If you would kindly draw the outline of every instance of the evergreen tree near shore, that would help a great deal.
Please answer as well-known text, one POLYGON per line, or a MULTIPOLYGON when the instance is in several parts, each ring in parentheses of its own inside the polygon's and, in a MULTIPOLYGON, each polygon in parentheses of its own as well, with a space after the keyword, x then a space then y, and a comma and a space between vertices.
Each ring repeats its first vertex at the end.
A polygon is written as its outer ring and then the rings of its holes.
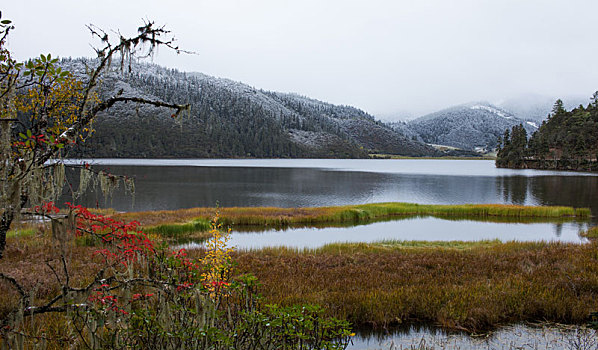
POLYGON ((569 111, 564 108, 561 100, 556 101, 551 113, 529 140, 522 126, 515 126, 510 131, 506 130, 503 137, 499 139, 499 143, 496 166, 508 168, 529 168, 563 170, 592 171, 598 171, 598 92, 595 92, 590 103, 585 107, 581 105, 569 111))

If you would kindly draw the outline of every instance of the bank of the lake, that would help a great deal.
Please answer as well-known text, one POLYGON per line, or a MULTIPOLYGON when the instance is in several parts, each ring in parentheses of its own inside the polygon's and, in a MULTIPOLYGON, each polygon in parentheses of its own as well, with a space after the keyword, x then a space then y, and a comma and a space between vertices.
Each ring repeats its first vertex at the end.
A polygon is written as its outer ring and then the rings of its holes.
MULTIPOLYGON (((408 323, 425 323, 449 329, 482 332, 507 324, 531 321, 547 321, 568 324, 583 324, 589 320, 590 312, 598 309, 598 247, 597 243, 523 242, 501 242, 497 240, 476 241, 388 241, 373 243, 337 243, 314 249, 268 248, 237 251, 233 257, 238 263, 237 274, 254 273, 262 284, 260 290, 267 302, 285 305, 312 303, 324 306, 332 316, 349 319, 356 327, 370 326, 379 327, 408 323)), ((515 221, 531 219, 548 220, 570 216, 589 217, 589 211, 585 209, 491 205, 436 206, 399 203, 381 203, 365 205, 317 208, 198 208, 185 210, 119 214, 123 217, 133 218, 155 225, 150 230, 157 234, 180 227, 180 235, 200 229, 207 219, 219 210, 222 223, 258 227, 321 223, 332 225, 340 223, 373 220, 377 217, 418 213, 448 217, 490 219, 510 218, 515 221)), ((189 251, 190 255, 202 254, 200 249, 189 251)))
MULTIPOLYGON (((347 319, 357 328, 366 326, 378 328, 401 324, 425 324, 469 332, 484 332, 503 325, 531 321, 547 321, 573 325, 588 323, 592 311, 598 310, 598 243, 518 242, 502 243, 496 240, 484 241, 388 241, 376 243, 338 243, 315 249, 270 248, 235 252, 232 258, 237 262, 235 275, 253 273, 261 283, 259 289, 266 303, 285 305, 312 303, 322 305, 329 315, 347 319)), ((12 235, 10 239, 10 255, 32 266, 39 263, 39 257, 47 253, 47 247, 29 235, 24 237, 12 235)), ((81 267, 81 278, 93 271, 83 254, 97 248, 76 245, 73 249, 73 265, 81 267)), ((172 212, 157 212, 152 221, 172 220, 172 212)), ((204 252, 200 249, 188 251, 190 258, 201 257, 204 252)), ((180 215, 188 225, 196 213, 190 216, 180 215)), ((534 208, 512 208, 513 213, 534 208)), ((149 223, 153 213, 142 213, 149 223)), ((133 217, 134 213, 122 213, 115 216, 133 217)), ((567 208, 560 213, 572 213, 567 208)), ((559 213, 547 209, 544 213, 559 213)))

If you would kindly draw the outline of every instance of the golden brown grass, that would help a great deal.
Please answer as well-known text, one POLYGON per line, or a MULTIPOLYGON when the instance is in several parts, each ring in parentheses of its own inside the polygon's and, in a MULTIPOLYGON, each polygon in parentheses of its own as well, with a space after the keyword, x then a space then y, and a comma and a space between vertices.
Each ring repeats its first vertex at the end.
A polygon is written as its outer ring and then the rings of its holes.
MULTIPOLYGON (((34 290, 33 299, 40 301, 46 301, 60 292, 60 287, 54 274, 48 264, 54 267, 60 278, 64 278, 60 261, 58 260, 60 249, 56 241, 49 237, 50 233, 38 230, 34 233, 26 236, 19 235, 7 238, 7 244, 4 256, 0 261, 0 272, 14 278, 22 285, 25 290, 34 290)), ((68 251, 71 285, 79 285, 90 281, 100 267, 100 262, 90 258, 97 248, 80 246, 73 241, 68 243, 68 251)), ((6 314, 15 304, 18 296, 14 288, 4 281, 0 280, 0 318, 6 314)))
POLYGON ((472 244, 464 249, 449 247, 412 246, 408 249, 380 244, 344 244, 330 246, 311 251, 299 251, 281 248, 237 253, 235 258, 239 263, 240 272, 253 272, 263 285, 261 290, 268 302, 287 305, 308 302, 323 305, 335 316, 346 318, 357 325, 382 325, 414 321, 434 323, 443 327, 473 331, 487 330, 502 324, 526 321, 546 321, 575 324, 586 322, 592 310, 598 310, 598 244, 534 243, 517 243, 472 244))
POLYGON ((582 233, 581 235, 587 238, 595 240, 596 239, 598 239, 598 226, 595 226, 582 233))
MULTIPOLYGON (((331 315, 348 319, 356 325, 382 325, 406 322, 429 322, 448 328, 476 331, 484 330, 508 323, 539 320, 573 324, 586 322, 590 312, 598 310, 598 243, 580 245, 561 243, 501 243, 497 241, 467 242, 445 242, 388 241, 377 243, 333 244, 314 250, 298 250, 277 248, 235 253, 239 273, 251 272, 257 276, 263 285, 261 290, 267 302, 289 305, 300 303, 315 303, 324 306, 331 315)), ((33 288, 36 299, 43 300, 59 293, 59 285, 47 263, 59 266, 56 259, 58 248, 47 232, 37 232, 33 234, 9 236, 4 258, 0 262, 0 271, 17 279, 28 289, 33 288)), ((80 285, 89 280, 100 267, 100 262, 89 258, 96 248, 78 245, 73 242, 69 247, 70 264, 72 285, 80 285)), ((5 282, 0 282, 0 315, 4 315, 17 300, 16 292, 5 282)), ((47 335, 62 336, 60 322, 50 316, 45 316, 37 321, 46 323, 54 333, 47 335)), ((292 212, 300 216, 312 209, 273 209, 267 213, 279 215, 292 212)), ((193 219, 197 217, 198 208, 187 211, 193 219)))
POLYGON ((372 204, 328 207, 286 208, 262 207, 200 208, 184 209, 172 211, 136 212, 116 214, 118 218, 126 221, 135 220, 139 221, 147 228, 159 226, 188 223, 194 220, 209 220, 218 211, 220 215, 220 222, 225 225, 246 226, 263 226, 280 227, 292 225, 307 225, 324 224, 329 225, 345 223, 360 223, 387 218, 415 215, 428 215, 449 218, 472 218, 492 220, 496 218, 526 219, 533 218, 566 218, 570 217, 585 218, 590 217, 590 211, 586 208, 557 207, 545 206, 526 206, 489 204, 475 205, 426 205, 407 203, 376 203, 372 204))

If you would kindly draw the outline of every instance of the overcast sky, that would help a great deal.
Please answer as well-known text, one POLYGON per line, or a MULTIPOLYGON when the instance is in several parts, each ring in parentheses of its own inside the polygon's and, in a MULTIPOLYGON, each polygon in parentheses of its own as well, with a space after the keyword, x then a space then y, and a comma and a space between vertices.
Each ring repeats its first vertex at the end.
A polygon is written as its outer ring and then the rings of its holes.
POLYGON ((44 53, 65 57, 94 56, 90 44, 95 43, 84 25, 92 23, 104 29, 116 29, 132 35, 145 18, 167 26, 176 36, 181 47, 199 53, 195 55, 177 55, 162 49, 154 62, 184 71, 196 71, 244 82, 258 88, 297 93, 333 103, 353 105, 379 116, 408 113, 418 115, 456 104, 477 100, 497 102, 510 97, 530 93, 557 96, 580 95, 589 97, 598 87, 598 0, 323 0, 195 0, 191 1, 73 0, 14 0, 0 5, 3 19, 12 19, 16 27, 10 36, 9 47, 20 60, 44 53))

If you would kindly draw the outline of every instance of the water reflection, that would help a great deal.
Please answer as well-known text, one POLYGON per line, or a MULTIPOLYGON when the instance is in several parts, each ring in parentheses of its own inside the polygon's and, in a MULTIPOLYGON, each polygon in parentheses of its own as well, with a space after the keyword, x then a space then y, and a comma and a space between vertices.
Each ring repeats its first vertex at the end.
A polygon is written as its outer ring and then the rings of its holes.
POLYGON ((384 333, 362 332, 354 339, 353 344, 348 347, 349 350, 400 349, 501 349, 509 350, 522 349, 595 349, 598 345, 598 333, 594 330, 578 327, 560 327, 544 325, 529 326, 520 324, 501 328, 495 332, 482 336, 472 337, 464 333, 446 332, 433 327, 419 326, 405 327, 384 333))

